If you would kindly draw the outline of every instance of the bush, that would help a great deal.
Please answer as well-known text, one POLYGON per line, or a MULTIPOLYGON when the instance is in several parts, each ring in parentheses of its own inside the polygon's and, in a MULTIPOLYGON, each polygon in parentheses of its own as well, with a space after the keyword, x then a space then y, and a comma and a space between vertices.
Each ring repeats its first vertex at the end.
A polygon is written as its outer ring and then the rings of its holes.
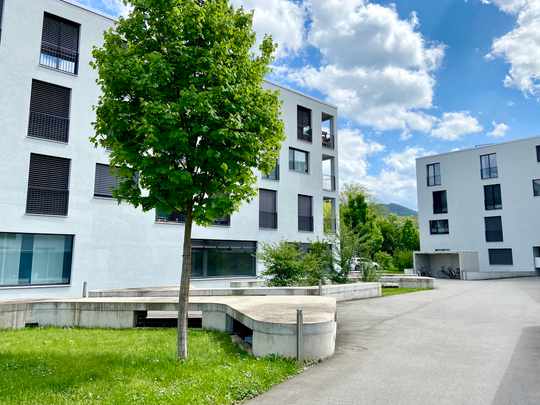
POLYGON ((394 255, 394 265, 401 271, 402 271, 406 268, 410 268, 412 267, 413 259, 413 251, 411 250, 397 250, 394 255))
POLYGON ((289 243, 283 240, 278 243, 268 244, 261 241, 262 251, 254 256, 265 266, 265 271, 260 275, 267 279, 268 286, 280 287, 287 286, 296 286, 302 284, 305 279, 305 271, 302 265, 301 260, 302 252, 299 251, 299 243, 289 243))
POLYGON ((362 280, 365 282, 379 282, 380 280, 380 275, 377 270, 375 266, 364 263, 362 266, 363 275, 362 280))
POLYGON ((385 252, 380 251, 375 254, 375 261, 379 264, 379 268, 382 270, 388 270, 392 268, 392 259, 391 255, 386 252, 385 252))

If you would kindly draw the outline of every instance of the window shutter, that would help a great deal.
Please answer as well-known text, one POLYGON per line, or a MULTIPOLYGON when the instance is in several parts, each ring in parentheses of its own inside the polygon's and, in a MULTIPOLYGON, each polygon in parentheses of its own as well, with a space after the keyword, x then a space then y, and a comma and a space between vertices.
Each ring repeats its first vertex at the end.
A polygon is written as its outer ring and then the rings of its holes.
POLYGON ((45 13, 44 16, 42 36, 42 44, 40 64, 49 67, 75 74, 77 74, 77 66, 79 42, 79 24, 70 21, 51 14, 45 13))
POLYGON ((272 213, 276 212, 276 191, 269 190, 263 189, 259 189, 259 199, 260 211, 265 212, 272 212, 272 213))
POLYGON ((312 201, 312 197, 308 196, 298 195, 298 231, 313 231, 312 201))
POLYGON ((495 217, 485 217, 485 222, 486 242, 494 242, 503 241, 502 221, 500 215, 495 217))
POLYGON ((70 89, 37 80, 33 80, 31 93, 29 122, 28 131, 28 136, 68 143, 69 129, 70 89))
POLYGON ((57 215, 67 215, 68 208, 69 188, 69 172, 70 160, 51 156, 31 154, 30 161, 27 203, 26 212, 34 214, 57 215))
POLYGON ((513 265, 512 249, 489 249, 489 261, 490 265, 513 265))
POLYGON ((96 164, 95 181, 94 196, 98 197, 113 198, 113 192, 111 187, 117 190, 122 180, 116 178, 116 169, 108 165, 102 164, 96 164))

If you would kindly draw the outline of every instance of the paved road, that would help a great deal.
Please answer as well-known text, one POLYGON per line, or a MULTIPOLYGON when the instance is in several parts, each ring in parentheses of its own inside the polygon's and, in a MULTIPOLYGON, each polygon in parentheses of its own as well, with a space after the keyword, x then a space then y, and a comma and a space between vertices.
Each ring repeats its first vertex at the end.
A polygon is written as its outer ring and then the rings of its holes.
POLYGON ((248 402, 249 405, 268 404, 296 404, 443 405, 447 404, 496 405, 540 405, 540 277, 486 281, 437 280, 436 290, 365 300, 351 301, 338 304, 338 351, 331 358, 248 402))

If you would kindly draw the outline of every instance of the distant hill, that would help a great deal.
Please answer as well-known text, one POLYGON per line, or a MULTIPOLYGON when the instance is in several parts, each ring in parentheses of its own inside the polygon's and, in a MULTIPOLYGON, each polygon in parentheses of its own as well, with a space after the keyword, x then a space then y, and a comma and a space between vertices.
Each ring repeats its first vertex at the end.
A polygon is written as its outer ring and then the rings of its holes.
POLYGON ((399 216, 405 217, 412 216, 418 216, 418 212, 410 209, 398 204, 394 203, 388 203, 390 204, 385 204, 387 209, 389 213, 394 213, 398 215, 399 216))

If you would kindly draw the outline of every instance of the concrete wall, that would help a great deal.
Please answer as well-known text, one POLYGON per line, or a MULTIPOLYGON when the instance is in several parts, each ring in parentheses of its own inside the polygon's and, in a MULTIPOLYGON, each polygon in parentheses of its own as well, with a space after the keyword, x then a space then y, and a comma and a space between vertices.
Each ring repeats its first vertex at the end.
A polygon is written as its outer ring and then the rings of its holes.
MULTIPOLYGON (((540 215, 540 198, 533 195, 532 179, 540 179, 540 165, 536 157, 536 146, 540 144, 540 136, 420 158, 416 161, 418 191, 420 238, 421 251, 433 251, 437 249, 448 249, 452 251, 478 251, 478 266, 481 273, 488 272, 499 275, 504 274, 540 274, 535 269, 533 262, 533 246, 540 246, 540 215), (503 242, 485 242, 484 216, 501 216, 503 229, 503 242), (492 210, 485 210, 484 201, 484 185, 501 184, 502 209, 492 210), (480 155, 497 153, 498 178, 481 179, 480 168, 480 155), (488 249, 511 248, 513 255, 513 265, 489 265, 488 249), (433 191, 447 190, 448 214, 433 214, 433 191), (441 178, 441 185, 428 187, 426 180, 426 165, 440 162, 441 178), (447 219, 449 223, 449 235, 430 235, 429 220, 447 219)), ((457 267, 471 269, 475 265, 468 260, 460 264, 451 263, 457 267)))
MULTIPOLYGON (((89 289, 99 289, 179 284, 184 226, 180 224, 155 223, 155 211, 145 213, 126 203, 119 204, 113 199, 93 198, 95 163, 108 164, 109 153, 101 148, 95 149, 88 140, 94 134, 91 122, 95 119, 91 106, 97 103, 100 91, 95 82, 97 74, 89 65, 92 47, 102 45, 102 32, 112 26, 113 20, 103 15, 61 0, 5 1, 0 49, 0 80, 2 84, 0 95, 0 120, 2 124, 0 162, 0 232, 74 235, 71 284, 66 286, 44 287, 0 287, 0 299, 27 297, 81 297, 83 282, 87 280, 89 289), (67 218, 25 214, 30 153, 43 154, 71 159, 69 210, 67 218), (69 143, 65 144, 27 137, 30 95, 32 78, 71 88, 70 134, 69 143), (44 11, 81 24, 80 37, 79 71, 77 76, 39 66, 43 16, 44 11)), ((263 230, 258 227, 259 198, 240 207, 240 212, 231 215, 231 226, 194 227, 193 239, 236 240, 274 242, 284 239, 303 242, 323 236, 323 198, 338 199, 339 191, 322 191, 322 155, 334 157, 337 177, 337 136, 334 150, 323 148, 321 138, 321 117, 323 113, 334 116, 333 133, 337 134, 337 111, 336 107, 270 82, 264 82, 267 89, 278 90, 283 101, 282 112, 287 138, 280 152, 280 181, 259 178, 259 187, 277 191, 278 230, 263 230), (297 194, 313 196, 314 232, 299 232, 297 225, 297 194), (296 140, 296 112, 297 104, 312 109, 313 144, 296 140), (289 146, 310 152, 310 174, 304 174, 288 170, 289 146)), ((192 280, 195 286, 227 287, 232 278, 192 280)))

